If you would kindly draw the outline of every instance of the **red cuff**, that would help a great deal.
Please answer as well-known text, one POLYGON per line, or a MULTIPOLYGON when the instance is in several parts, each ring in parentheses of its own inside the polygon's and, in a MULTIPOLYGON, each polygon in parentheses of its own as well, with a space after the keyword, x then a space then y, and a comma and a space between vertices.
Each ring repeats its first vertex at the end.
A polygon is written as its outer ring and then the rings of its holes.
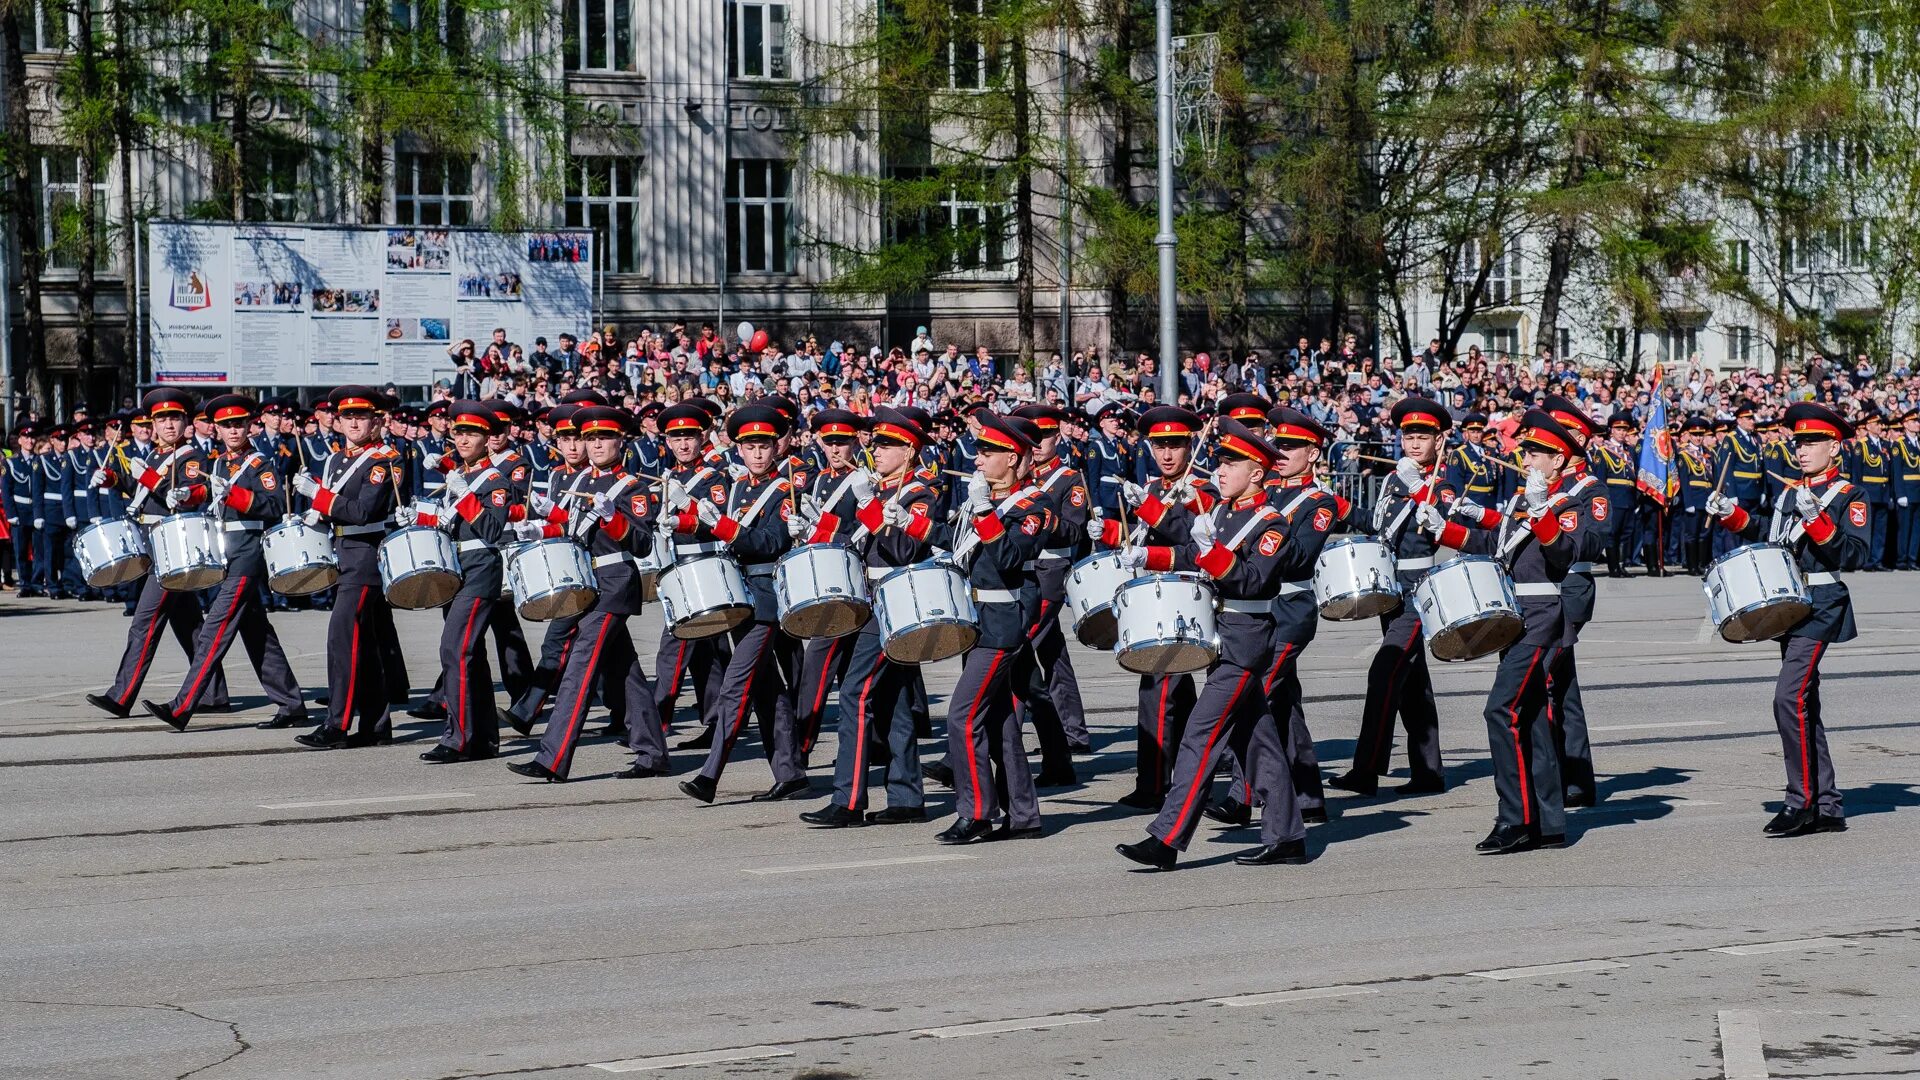
POLYGON ((1830 541, 1838 531, 1837 525, 1826 511, 1822 510, 1820 514, 1806 523, 1805 532, 1815 543, 1824 545, 1830 541))
MULTIPOLYGON (((808 535, 805 543, 812 544, 824 543, 832 540, 838 529, 840 521, 839 516, 831 513, 822 513, 813 532, 808 535)), ((866 514, 857 515, 864 525, 866 514)), ((876 527, 868 525, 869 531, 877 531, 876 527)))
POLYGON ((712 526, 712 531, 721 541, 731 543, 736 539, 740 531, 740 524, 729 516, 722 516, 720 520, 712 526))
POLYGON ((1224 577, 1234 563, 1235 557, 1230 548, 1223 544, 1216 543, 1203 554, 1199 555, 1195 561, 1197 566, 1216 579, 1224 577))
POLYGON ((507 519, 509 523, 517 523, 525 520, 527 515, 527 509, 525 505, 516 503, 508 509, 508 515, 507 519))
POLYGON ((916 507, 905 530, 909 537, 916 541, 925 541, 930 533, 933 526, 933 521, 921 508, 916 507))
POLYGON ((118 474, 111 470, 102 470, 104 474, 103 485, 109 487, 116 486, 118 482, 118 474))
POLYGON ((681 534, 693 534, 698 530, 700 522, 696 511, 690 503, 675 519, 674 532, 681 534))
POLYGON ((1149 495, 1138 508, 1136 516, 1154 527, 1158 527, 1168 508, 1155 496, 1149 495))
POLYGON ((1122 545, 1124 538, 1124 531, 1119 521, 1115 519, 1103 519, 1100 540, 1101 544, 1111 547, 1118 547, 1122 545))
POLYGON ((630 523, 624 514, 616 513, 611 516, 600 521, 600 528, 610 538, 617 541, 624 540, 630 530, 630 523))
POLYGON ((321 486, 316 492, 312 500, 312 507, 324 515, 330 515, 337 495, 330 489, 321 486))
MULTIPOLYGON (((862 526, 866 528, 870 533, 877 533, 884 525, 884 505, 877 499, 871 499, 857 507, 855 516, 862 526)), ((833 516, 823 514, 823 518, 833 516)))
POLYGON ((974 526, 982 542, 991 542, 996 540, 1004 534, 1004 524, 995 513, 990 511, 973 519, 974 526))
POLYGON ((1196 512, 1206 512, 1218 504, 1219 500, 1208 491, 1197 491, 1194 499, 1187 505, 1196 512))
POLYGON ((552 510, 543 519, 550 524, 563 525, 569 521, 570 515, 565 508, 556 504, 552 510))
POLYGON ((1561 529, 1556 515, 1549 512, 1529 520, 1529 527, 1538 542, 1543 546, 1552 544, 1561 534, 1561 529))
POLYGON ((473 522, 483 510, 476 494, 470 491, 460 499, 453 509, 464 520, 469 523, 473 522))
POLYGON ((416 511, 415 524, 422 527, 433 528, 437 527, 439 523, 439 516, 437 512, 428 510, 416 511))
POLYGON ((1170 572, 1174 569, 1173 550, 1170 546, 1149 546, 1145 548, 1146 554, 1144 569, 1155 572, 1170 572))
POLYGON ((1443 525, 1440 537, 1437 543, 1442 546, 1458 550, 1465 548, 1469 537, 1468 531, 1466 527, 1456 522, 1448 522, 1443 525))
POLYGON ((542 530, 542 539, 552 539, 562 537, 565 531, 563 526, 558 524, 546 524, 542 530))
POLYGON ((252 490, 243 487, 235 486, 230 488, 223 501, 226 506, 236 511, 244 513, 250 509, 254 500, 254 494, 252 490))
POLYGON ((1501 523, 1502 517, 1499 511, 1491 508, 1483 508, 1480 515, 1478 524, 1483 528, 1490 529, 1497 528, 1501 523))
POLYGON ((1737 507, 1731 512, 1720 519, 1720 524, 1732 532, 1739 533, 1743 532, 1749 524, 1749 514, 1743 507, 1737 507))
POLYGON ((209 495, 208 486, 201 484, 195 484, 186 488, 187 496, 187 507, 197 507, 205 504, 209 495))
POLYGON ((146 468, 138 478, 137 483, 142 487, 150 491, 157 488, 162 479, 161 475, 151 468, 146 468))

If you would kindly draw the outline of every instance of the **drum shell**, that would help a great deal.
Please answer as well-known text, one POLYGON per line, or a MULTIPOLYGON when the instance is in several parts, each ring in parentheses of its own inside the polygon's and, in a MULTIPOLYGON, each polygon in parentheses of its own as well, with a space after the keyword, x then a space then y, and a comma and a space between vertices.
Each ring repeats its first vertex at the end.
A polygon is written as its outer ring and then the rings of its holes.
POLYGON ((152 562, 146 538, 136 524, 122 517, 97 522, 79 531, 74 538, 74 552, 85 582, 92 588, 107 588, 137 580, 151 570, 152 562))
POLYGON ((566 538, 552 538, 530 543, 515 554, 505 579, 511 583, 517 614, 531 621, 544 621, 576 615, 591 608, 598 599, 598 589, 590 555, 576 543, 566 538))
POLYGON ((1447 662, 1467 662, 1505 649, 1524 634, 1524 622, 1507 573, 1496 560, 1482 556, 1461 556, 1434 569, 1415 587, 1414 600, 1430 652, 1435 659, 1447 662))
POLYGON ((728 555, 714 555, 677 563, 662 572, 659 579, 658 592, 666 628, 678 640, 698 640, 730 631, 754 616, 753 594, 737 562, 728 555))
POLYGON ((309 595, 334 586, 341 575, 330 532, 312 527, 297 518, 285 521, 264 533, 262 547, 267 567, 269 588, 277 594, 293 596, 309 595))
POLYGON ((1220 651, 1215 609, 1215 595, 1210 584, 1192 575, 1160 573, 1135 578, 1118 588, 1114 604, 1117 629, 1116 653, 1119 664, 1127 670, 1146 675, 1176 674, 1204 669, 1217 659, 1220 651))
POLYGON ((795 548, 779 559, 774 576, 778 623, 790 635, 800 638, 838 638, 859 630, 873 613, 862 562, 846 544, 818 543, 795 548))
POLYGON ((1374 618, 1392 611, 1402 603, 1402 592, 1397 575, 1395 558, 1384 542, 1372 537, 1352 537, 1330 542, 1323 549, 1316 563, 1313 585, 1317 607, 1322 618, 1332 621, 1347 621, 1374 618))
POLYGON ((171 591, 197 591, 217 585, 225 577, 226 565, 223 538, 217 523, 205 514, 189 513, 171 516, 152 526, 149 543, 155 577, 164 589, 171 591))
POLYGON ((975 645, 979 639, 978 611, 971 591, 960 572, 952 564, 938 560, 929 560, 893 571, 874 584, 872 591, 875 615, 884 653, 894 662, 906 664, 934 663, 963 653, 975 645))
POLYGON ((378 560, 384 594, 393 606, 413 610, 440 607, 450 602, 459 589, 463 578, 457 552, 451 540, 437 529, 414 526, 400 529, 388 535, 378 546, 378 560))
POLYGON ((1118 629, 1114 609, 1117 590, 1134 576, 1125 566, 1118 551, 1104 551, 1082 558, 1073 564, 1066 577, 1066 601, 1064 613, 1069 619, 1076 640, 1090 648, 1109 650, 1117 643, 1118 629))
POLYGON ((1740 547, 1720 557, 1708 568, 1702 583, 1708 600, 1709 616, 1723 639, 1737 645, 1776 638, 1806 618, 1812 611, 1811 596, 1794 556, 1787 548, 1773 544, 1756 544, 1740 547))

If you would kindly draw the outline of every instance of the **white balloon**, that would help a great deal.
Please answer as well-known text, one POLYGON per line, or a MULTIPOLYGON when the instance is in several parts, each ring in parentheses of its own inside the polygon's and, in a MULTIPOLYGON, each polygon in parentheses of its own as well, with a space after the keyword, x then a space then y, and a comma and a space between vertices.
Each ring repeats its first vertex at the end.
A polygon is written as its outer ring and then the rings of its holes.
POLYGON ((739 340, 743 344, 748 343, 753 337, 755 330, 754 326, 750 322, 741 321, 736 328, 736 334, 739 340))

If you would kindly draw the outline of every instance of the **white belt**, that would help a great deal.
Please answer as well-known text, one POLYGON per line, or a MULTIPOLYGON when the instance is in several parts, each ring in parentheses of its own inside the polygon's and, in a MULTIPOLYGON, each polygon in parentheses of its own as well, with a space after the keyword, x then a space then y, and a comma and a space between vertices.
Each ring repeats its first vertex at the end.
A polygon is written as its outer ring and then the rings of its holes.
POLYGON ((222 530, 226 532, 258 531, 265 528, 265 522, 247 520, 222 522, 222 530))
POLYGON ((1224 599, 1219 602, 1220 610, 1252 615, 1273 615, 1273 602, 1269 600, 1246 600, 1224 599))
POLYGON ((1279 596, 1284 597, 1312 592, 1311 582, 1282 582, 1279 589, 1279 596))
POLYGON ((1071 560, 1075 549, 1069 548, 1061 548, 1059 549, 1043 549, 1038 558, 1042 559, 1071 560))
POLYGON ((1013 603, 1018 602, 1018 594, 1011 590, 985 590, 975 588, 973 592, 974 598, 977 603, 1013 603))
POLYGON ((742 566, 743 575, 750 578, 759 577, 773 577, 778 565, 771 562, 749 566, 742 566))
POLYGON ((488 549, 491 545, 483 539, 475 538, 459 541, 455 546, 457 551, 464 552, 488 549))
POLYGON ((42 498, 44 501, 57 502, 61 501, 62 497, 56 493, 43 493, 42 498))
POLYGON ((1568 571, 1570 573, 1590 574, 1594 572, 1594 565, 1591 561, 1574 562, 1569 566, 1568 571))
POLYGON ((1430 569, 1434 564, 1434 556, 1414 558, 1402 558, 1397 561, 1397 569, 1402 572, 1430 569))
POLYGON ((1514 583, 1513 589, 1516 596, 1557 596, 1561 590, 1560 584, 1552 582, 1531 582, 1527 583, 1514 583))
POLYGON ((890 566, 867 566, 865 569, 866 579, 871 582, 876 582, 889 575, 899 568, 890 566))
POLYGON ((621 563, 636 561, 630 553, 622 552, 616 552, 594 557, 591 561, 592 568, 598 569, 621 563))
POLYGON ((677 555, 707 554, 720 552, 726 550, 726 544, 721 542, 707 542, 692 544, 674 544, 674 550, 677 555))
POLYGON ((377 524, 346 526, 336 526, 333 530, 333 534, 337 537, 346 537, 370 535, 377 533, 384 533, 387 527, 384 523, 377 524))
POLYGON ((135 518, 137 524, 149 526, 156 525, 166 519, 162 516, 158 515, 140 515, 135 518))
POLYGON ((1845 584, 1838 574, 1831 572, 1814 572, 1804 575, 1804 581, 1809 587, 1819 585, 1840 585, 1845 584))
POLYGON ((32 499, 31 496, 24 496, 16 495, 12 497, 15 502, 22 503, 31 503, 32 499))

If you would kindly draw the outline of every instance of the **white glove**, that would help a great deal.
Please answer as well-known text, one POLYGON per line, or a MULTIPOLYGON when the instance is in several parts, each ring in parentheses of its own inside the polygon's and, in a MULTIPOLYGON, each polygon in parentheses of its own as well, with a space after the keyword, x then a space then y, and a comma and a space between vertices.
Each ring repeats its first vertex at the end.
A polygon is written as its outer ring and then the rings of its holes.
POLYGON ((810 533, 815 526, 815 522, 804 513, 791 516, 787 523, 787 530, 791 539, 798 540, 810 533))
POLYGON ((1407 488, 1409 492, 1416 490, 1426 481, 1425 473, 1419 464, 1409 457, 1403 456, 1395 463, 1395 474, 1407 488))
POLYGON ((1902 508, 1907 508, 1910 504, 1910 498, 1903 496, 1897 498, 1896 505, 1902 508))
POLYGON ((434 526, 437 530, 450 534, 454 532, 461 519, 460 515, 450 508, 436 516, 434 526))
POLYGON ((675 513, 682 511, 693 500, 690 493, 678 480, 670 479, 666 483, 665 495, 668 509, 675 513))
POLYGON ((1537 469, 1529 469, 1525 485, 1525 499, 1530 512, 1537 513, 1545 510, 1549 500, 1549 486, 1545 475, 1537 469))
POLYGON ((610 517, 614 510, 614 501, 606 492, 594 492, 591 498, 591 504, 594 514, 603 519, 610 517))
POLYGON ((296 474, 293 480, 293 485, 296 491, 304 497, 311 499, 320 489, 320 485, 317 479, 307 472, 301 472, 296 474))
POLYGON ((718 524, 723 515, 719 507, 710 501, 702 499, 695 503, 697 517, 703 524, 710 528, 718 524))
POLYGON ((1194 515, 1189 532, 1189 537, 1196 546, 1200 554, 1204 555, 1215 546, 1215 528, 1211 513, 1194 515))
POLYGON ((601 514, 596 510, 589 509, 583 513, 575 515, 568 527, 568 535, 577 542, 585 543, 594 528, 601 519, 601 514))
POLYGON ((394 518, 397 524, 403 527, 409 527, 416 523, 418 512, 414 506, 409 505, 400 507, 394 512, 394 518))
POLYGON ((170 509, 179 509, 186 505, 190 496, 188 491, 180 486, 169 489, 165 502, 166 506, 170 509))
POLYGON ((1485 509, 1469 498, 1458 498, 1451 503, 1450 512, 1476 521, 1485 515, 1485 509))
POLYGON ((798 501, 800 514, 807 518, 817 520, 826 509, 817 498, 810 494, 802 494, 798 501))
POLYGON ((1131 571, 1137 571, 1144 568, 1147 558, 1147 553, 1145 547, 1127 547, 1120 550, 1120 561, 1122 566, 1131 571))
POLYGON ((107 471, 103 468, 96 468, 89 477, 88 486, 93 487, 101 487, 105 485, 107 480, 107 471))
POLYGON ((44 529, 45 525, 45 519, 43 518, 37 517, 33 519, 33 525, 36 530, 44 529))
POLYGON ((538 492, 530 492, 528 499, 528 507, 531 515, 544 518, 553 511, 555 504, 551 498, 538 492))
POLYGON ((1098 507, 1089 518, 1086 525, 1086 532, 1089 539, 1098 543, 1104 534, 1104 519, 1098 507))
POLYGON ((448 473, 445 483, 445 490, 452 499, 456 501, 464 496, 470 489, 471 481, 462 471, 457 469, 448 473))
POLYGON ((64 525, 70 530, 75 528, 78 522, 76 517, 70 516, 64 519, 64 525))
POLYGON ((876 478, 870 470, 863 467, 854 470, 849 485, 849 490, 858 501, 865 502, 873 498, 877 489, 876 478))
POLYGON ((1447 524, 1447 515, 1434 505, 1422 502, 1416 505, 1415 519, 1419 528, 1437 539, 1447 524))
POLYGON ((325 516, 315 509, 310 509, 302 515, 303 522, 310 528, 322 528, 325 521, 325 516))
POLYGON ((232 485, 232 477, 216 473, 209 476, 209 498, 211 502, 218 503, 224 500, 232 485))
POLYGON ((883 509, 883 524, 899 528, 905 528, 911 523, 912 513, 907 507, 896 502, 888 502, 883 509))
POLYGON ((1724 517, 1734 512, 1738 508, 1735 500, 1723 493, 1715 491, 1709 495, 1705 504, 1706 512, 1715 517, 1724 517))
POLYGON ((544 535, 545 523, 538 521, 522 521, 509 524, 509 529, 517 539, 525 541, 537 541, 543 539, 544 535))
POLYGON ((1145 501, 1148 493, 1146 487, 1131 481, 1123 481, 1121 495, 1127 505, 1137 507, 1145 501))
POLYGON ((1800 485, 1793 490, 1796 514, 1804 521, 1811 521, 1823 511, 1819 500, 1806 485, 1800 485))
POLYGON ((968 502, 974 504, 991 502, 991 486, 984 476, 977 472, 969 476, 967 483, 967 490, 968 502))
POLYGON ((734 463, 730 463, 727 468, 728 473, 731 479, 737 480, 749 475, 749 470, 744 464, 734 463))

